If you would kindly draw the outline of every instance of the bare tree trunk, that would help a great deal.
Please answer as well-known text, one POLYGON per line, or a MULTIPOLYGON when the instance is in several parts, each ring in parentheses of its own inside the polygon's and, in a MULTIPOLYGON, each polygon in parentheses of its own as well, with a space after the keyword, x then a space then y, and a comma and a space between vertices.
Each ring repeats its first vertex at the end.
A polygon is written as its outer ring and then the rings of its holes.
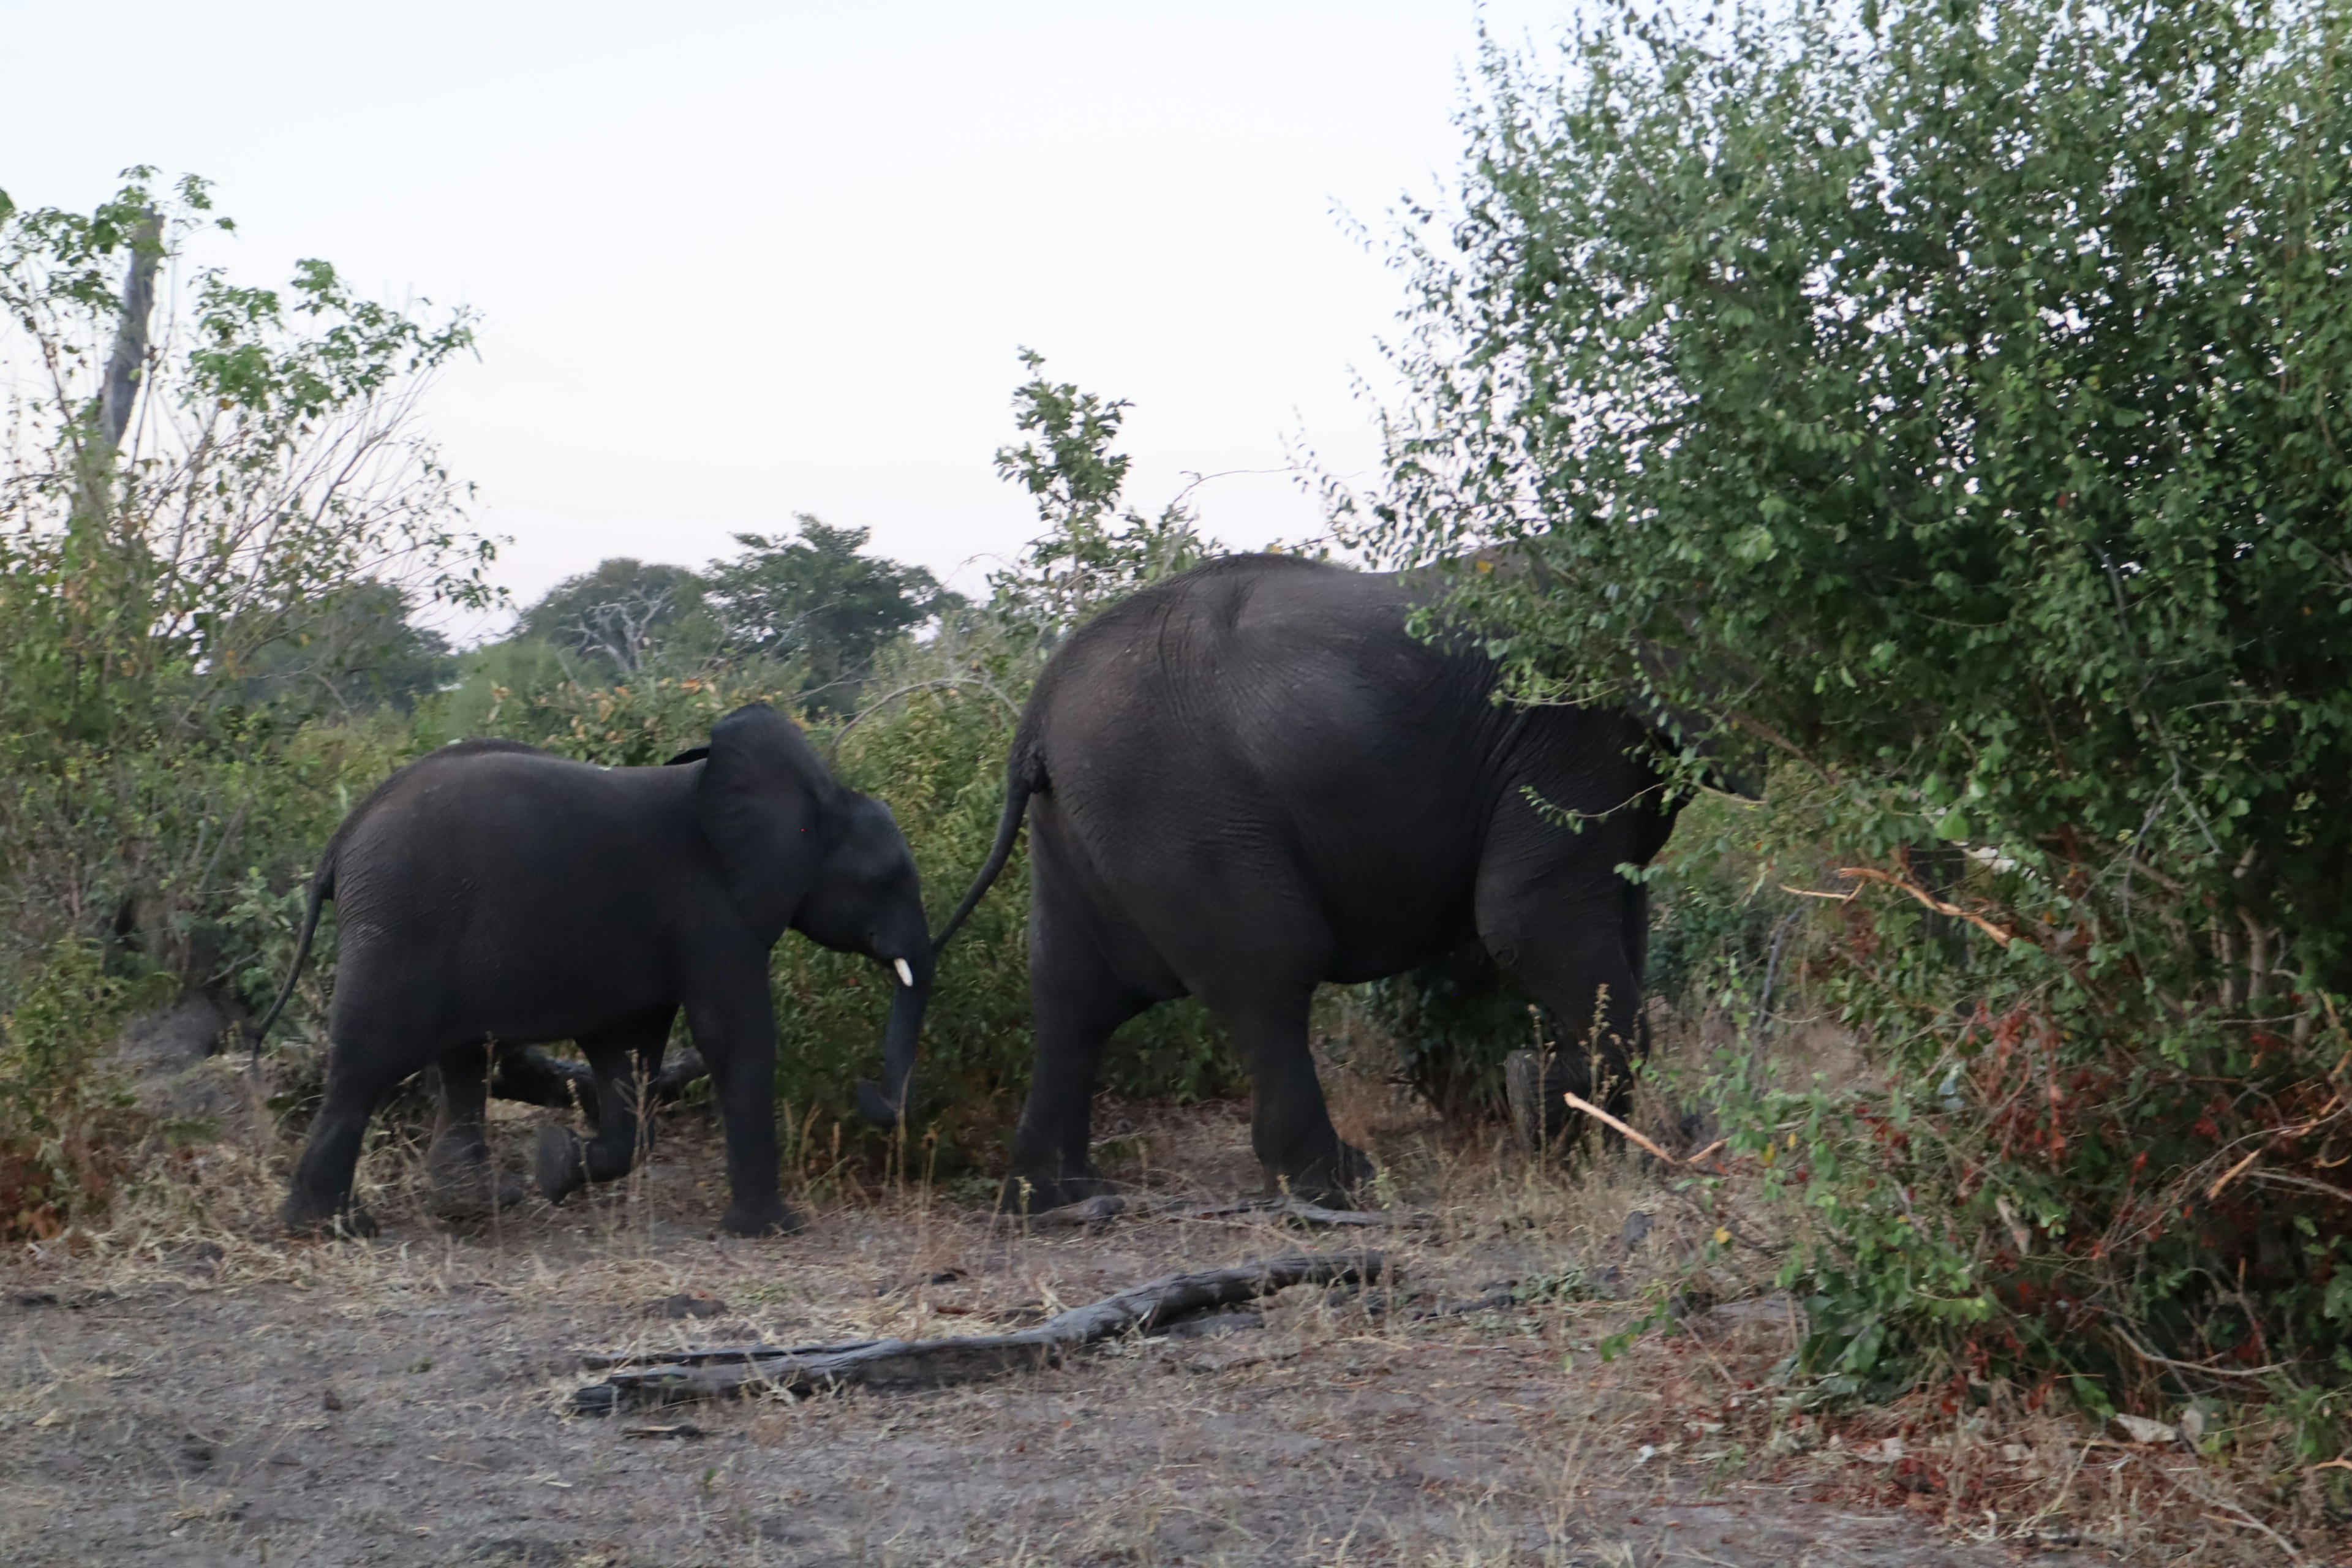
POLYGON ((108 458, 119 447, 128 429, 142 384, 149 343, 149 328, 154 300, 154 280, 163 254, 161 216, 151 207, 133 236, 131 258, 121 294, 121 311, 114 343, 105 372, 100 403, 100 428, 108 458))
MULTIPOLYGON (((144 586, 137 572, 144 542, 128 526, 117 537, 114 496, 117 449, 130 425, 143 378, 156 272, 163 255, 162 217, 151 207, 133 233, 121 298, 121 312, 94 412, 98 428, 72 442, 77 467, 75 500, 68 529, 67 570, 76 581, 66 598, 81 601, 85 613, 97 605, 131 626, 145 624, 144 586)), ((110 684, 124 673, 119 655, 107 652, 87 665, 75 660, 72 726, 81 728, 89 714, 107 710, 110 684)))

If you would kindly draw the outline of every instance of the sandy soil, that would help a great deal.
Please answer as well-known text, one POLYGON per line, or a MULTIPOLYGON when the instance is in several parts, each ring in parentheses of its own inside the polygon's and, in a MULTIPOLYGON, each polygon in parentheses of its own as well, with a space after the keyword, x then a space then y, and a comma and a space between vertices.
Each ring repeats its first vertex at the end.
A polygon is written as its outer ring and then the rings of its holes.
MULTIPOLYGON (((1095 1234, 1005 1234, 975 1191, 831 1192, 799 1235, 751 1243, 715 1237, 719 1160, 707 1119, 680 1111, 646 1172, 584 1204, 518 1208, 494 1224, 452 1230, 420 1211, 396 1150, 370 1156, 386 1230, 371 1243, 286 1243, 268 1231, 269 1163, 226 1145, 185 1153, 138 1223, 95 1249, 54 1247, 8 1263, 0 1300, 0 1561, 14 1564, 1382 1563, 1966 1565, 2102 1561, 2024 1515, 1956 1499, 1929 1447, 1868 1443, 1776 1406, 1765 1375, 1790 1343, 1787 1303, 1765 1295, 1704 1310, 1608 1364, 1595 1350, 1693 1226, 1634 1174, 1577 1182, 1460 1149, 1388 1155, 1402 1203, 1436 1216, 1427 1228, 1309 1237, 1266 1221, 1122 1220, 1095 1234), (759 1399, 591 1420, 565 1415, 583 1351, 988 1331, 1176 1269, 1363 1245, 1390 1250, 1397 1281, 1385 1290, 1292 1289, 1263 1306, 1080 1353, 1060 1367, 958 1387, 759 1399), (1624 1240, 1634 1206, 1653 1217, 1638 1245, 1624 1240)), ((1230 1198, 1256 1187, 1236 1108, 1140 1115, 1153 1188, 1230 1198)), ((504 1123, 508 1163, 522 1165, 529 1123, 504 1123)), ((2047 1451, 2014 1459, 2021 1472, 2073 1458, 2047 1451)))

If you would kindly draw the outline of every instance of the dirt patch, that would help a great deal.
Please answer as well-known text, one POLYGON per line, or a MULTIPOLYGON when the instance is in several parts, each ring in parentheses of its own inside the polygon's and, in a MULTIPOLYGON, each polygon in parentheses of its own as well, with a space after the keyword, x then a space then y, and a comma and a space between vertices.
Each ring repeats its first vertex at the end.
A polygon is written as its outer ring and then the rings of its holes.
MULTIPOLYGON (((1387 1247, 1400 1273, 1382 1289, 1294 1289, 1250 1308, 1076 1355, 1066 1365, 959 1387, 748 1400, 584 1420, 563 1415, 584 1352, 991 1331, 1178 1269, 1223 1267, 1319 1243, 1260 1219, 1124 1218, 1093 1233, 1005 1234, 975 1195, 912 1189, 820 1198, 805 1232, 755 1243, 717 1237, 719 1152, 707 1121, 679 1114, 647 1172, 588 1203, 527 1208, 460 1234, 417 1213, 396 1154, 372 1156, 384 1234, 373 1243, 288 1244, 269 1234, 270 1161, 224 1147, 195 1153, 110 1237, 24 1253, 0 1281, 0 1560, 14 1563, 1069 1563, 2049 1564, 2096 1561, 1995 1489, 1958 1496, 1963 1458, 1930 1436, 1849 1436, 1777 1405, 1765 1376, 1790 1342, 1789 1304, 1752 1293, 1605 1363, 1597 1349, 1698 1232, 1630 1165, 1580 1181, 1393 1127, 1381 1151, 1398 1202, 1430 1214, 1430 1226, 1318 1244, 1387 1247)), ((1250 1189, 1245 1123, 1234 1107, 1128 1113, 1135 1173, 1157 1191, 1229 1198, 1250 1189)), ((2072 1458, 2055 1451, 2000 1461, 2017 1473, 2072 1458)), ((527 1124, 506 1129, 518 1166, 527 1124)))

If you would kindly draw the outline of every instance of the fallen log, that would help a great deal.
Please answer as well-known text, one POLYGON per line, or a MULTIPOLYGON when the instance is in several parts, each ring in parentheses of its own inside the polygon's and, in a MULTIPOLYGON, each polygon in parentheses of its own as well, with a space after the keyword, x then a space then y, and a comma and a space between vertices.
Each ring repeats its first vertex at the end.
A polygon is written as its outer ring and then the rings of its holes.
POLYGON ((576 1391, 569 1406, 574 1414, 595 1415, 772 1391, 806 1391, 849 1384, 907 1387, 979 1378, 1052 1364, 1071 1349, 1133 1331, 1148 1331, 1187 1316, 1275 1293, 1296 1284, 1377 1281, 1387 1267, 1383 1254, 1365 1252, 1320 1256, 1297 1255, 1219 1270, 1167 1275, 1016 1332, 919 1341, 887 1340, 789 1348, 753 1345, 588 1359, 588 1365, 612 1368, 606 1379, 576 1391))

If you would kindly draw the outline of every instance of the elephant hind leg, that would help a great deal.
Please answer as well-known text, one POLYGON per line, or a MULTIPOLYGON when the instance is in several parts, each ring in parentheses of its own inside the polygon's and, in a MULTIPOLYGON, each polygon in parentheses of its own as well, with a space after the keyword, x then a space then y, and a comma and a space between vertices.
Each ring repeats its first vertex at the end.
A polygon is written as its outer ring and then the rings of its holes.
POLYGON ((334 1234, 373 1235, 373 1221, 354 1205, 353 1184, 367 1126, 374 1112, 417 1065, 388 1050, 373 1049, 373 1042, 337 1039, 331 1047, 323 1100, 310 1128, 280 1214, 286 1228, 301 1235, 334 1234))
POLYGON ((1253 1095, 1253 1147, 1271 1184, 1311 1203, 1352 1206, 1374 1173, 1365 1153, 1340 1139, 1332 1124, 1309 1048, 1309 1009, 1313 994, 1311 984, 1291 996, 1239 999, 1218 995, 1205 998, 1230 1028, 1251 1078, 1253 1095))
POLYGON ((598 1115, 595 1135, 584 1141, 567 1128, 550 1123, 540 1130, 537 1178, 544 1197, 554 1203, 592 1182, 610 1182, 628 1173, 651 1139, 650 1096, 676 1011, 667 1008, 578 1041, 594 1075, 598 1115))
POLYGON ((1157 999, 1120 981, 1087 941, 1055 941, 1054 933, 1041 930, 1033 940, 1031 981, 1035 1047, 1032 1081, 1013 1138, 1012 1164, 1000 1198, 1000 1207, 1013 1213, 1038 1212, 1107 1193, 1110 1185, 1097 1176, 1090 1158, 1092 1101, 1102 1052, 1109 1037, 1120 1026, 1148 1009, 1157 999))
POLYGON ((492 1047, 486 1044, 456 1047, 445 1054, 437 1067, 440 1092, 436 1131, 426 1159, 430 1207, 446 1219, 473 1219, 520 1202, 529 1189, 520 1177, 496 1168, 487 1139, 486 1109, 492 1047))

